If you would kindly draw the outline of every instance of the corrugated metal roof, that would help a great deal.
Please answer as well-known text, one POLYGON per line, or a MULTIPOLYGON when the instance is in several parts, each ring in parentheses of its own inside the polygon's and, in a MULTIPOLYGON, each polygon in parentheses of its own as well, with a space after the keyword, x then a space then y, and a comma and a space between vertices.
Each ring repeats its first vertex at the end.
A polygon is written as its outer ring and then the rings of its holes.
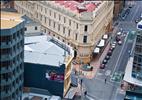
MULTIPOLYGON (((34 63, 42 64, 46 65, 59 66, 59 62, 61 64, 65 63, 64 62, 65 55, 64 57, 65 50, 52 42, 47 39, 47 36, 43 35, 45 36, 39 36, 25 37, 25 62, 34 63), (26 48, 30 48, 31 49, 26 49, 26 48)), ((68 55, 68 53, 66 50, 66 54, 68 55)))

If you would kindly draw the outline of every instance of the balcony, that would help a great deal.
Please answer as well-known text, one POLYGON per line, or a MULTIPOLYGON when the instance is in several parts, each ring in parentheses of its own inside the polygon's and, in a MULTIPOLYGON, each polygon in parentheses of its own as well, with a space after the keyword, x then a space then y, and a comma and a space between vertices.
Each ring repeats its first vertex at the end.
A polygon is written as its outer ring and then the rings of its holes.
POLYGON ((8 41, 10 42, 1 42, 1 48, 10 48, 12 45, 12 41, 8 41))
POLYGON ((11 95, 13 93, 9 90, 7 93, 4 91, 1 92, 1 98, 7 97, 11 95))
POLYGON ((1 57, 0 61, 6 61, 12 59, 12 55, 8 54, 4 55, 1 55, 1 57))

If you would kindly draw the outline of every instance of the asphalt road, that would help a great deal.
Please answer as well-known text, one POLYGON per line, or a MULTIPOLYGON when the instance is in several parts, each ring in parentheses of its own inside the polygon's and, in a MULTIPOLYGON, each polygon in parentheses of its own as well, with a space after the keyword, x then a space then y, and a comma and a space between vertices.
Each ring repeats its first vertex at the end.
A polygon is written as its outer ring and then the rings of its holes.
MULTIPOLYGON (((129 58, 129 56, 128 49, 129 51, 132 47, 132 41, 127 41, 124 43, 124 47, 122 44, 121 46, 117 45, 112 55, 110 60, 107 65, 107 67, 103 70, 99 70, 95 78, 93 79, 89 79, 83 78, 83 84, 85 84, 85 87, 88 93, 88 97, 84 99, 87 100, 87 98, 94 100, 123 100, 124 96, 124 93, 120 91, 120 83, 114 82, 113 83, 110 79, 114 72, 122 72, 122 74, 125 70, 126 65, 129 58), (106 83, 105 84, 105 79, 107 79, 106 83)), ((124 31, 134 31, 136 30, 136 26, 135 19, 139 17, 142 12, 142 2, 140 1, 136 1, 135 4, 131 10, 130 14, 127 17, 124 21, 118 20, 119 24, 116 26, 118 30, 117 30, 118 32, 120 28, 123 28, 124 31)))

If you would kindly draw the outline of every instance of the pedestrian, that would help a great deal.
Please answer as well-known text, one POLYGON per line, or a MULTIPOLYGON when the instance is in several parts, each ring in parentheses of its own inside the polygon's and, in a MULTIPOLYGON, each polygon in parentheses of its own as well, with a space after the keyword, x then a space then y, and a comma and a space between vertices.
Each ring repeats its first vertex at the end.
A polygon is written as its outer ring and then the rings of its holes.
POLYGON ((106 85, 107 80, 105 77, 105 83, 106 85))
POLYGON ((85 97, 87 95, 87 91, 85 91, 84 93, 85 97))

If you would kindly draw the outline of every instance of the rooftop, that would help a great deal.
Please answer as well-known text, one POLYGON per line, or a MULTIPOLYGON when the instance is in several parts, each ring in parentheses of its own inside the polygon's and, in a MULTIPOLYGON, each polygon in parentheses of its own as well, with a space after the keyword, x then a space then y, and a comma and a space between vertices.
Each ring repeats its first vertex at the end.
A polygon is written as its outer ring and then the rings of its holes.
POLYGON ((70 0, 67 1, 63 0, 56 0, 54 1, 56 5, 57 3, 58 5, 63 7, 71 11, 78 12, 76 13, 87 12, 92 12, 103 2, 101 0, 99 1, 92 1, 78 0, 74 0, 70 1, 70 0))
POLYGON ((25 20, 26 25, 27 24, 40 24, 30 18, 27 16, 25 15, 21 17, 25 20))
POLYGON ((5 12, 1 11, 1 19, 0 17, 1 21, 1 29, 6 29, 14 27, 23 21, 21 18, 21 15, 17 13, 7 12, 5 12))
POLYGON ((32 63, 41 64, 45 65, 58 66, 56 67, 60 66, 60 65, 65 63, 65 53, 66 55, 66 56, 71 54, 70 53, 71 47, 63 46, 69 49, 67 50, 66 50, 62 47, 61 46, 65 45, 62 43, 60 43, 64 45, 59 46, 56 42, 55 44, 56 39, 55 38, 53 43, 53 38, 52 38, 48 36, 48 37, 44 35, 40 35, 42 36, 35 36, 29 37, 25 37, 25 49, 24 47, 25 51, 24 50, 25 54, 25 62, 32 63))

